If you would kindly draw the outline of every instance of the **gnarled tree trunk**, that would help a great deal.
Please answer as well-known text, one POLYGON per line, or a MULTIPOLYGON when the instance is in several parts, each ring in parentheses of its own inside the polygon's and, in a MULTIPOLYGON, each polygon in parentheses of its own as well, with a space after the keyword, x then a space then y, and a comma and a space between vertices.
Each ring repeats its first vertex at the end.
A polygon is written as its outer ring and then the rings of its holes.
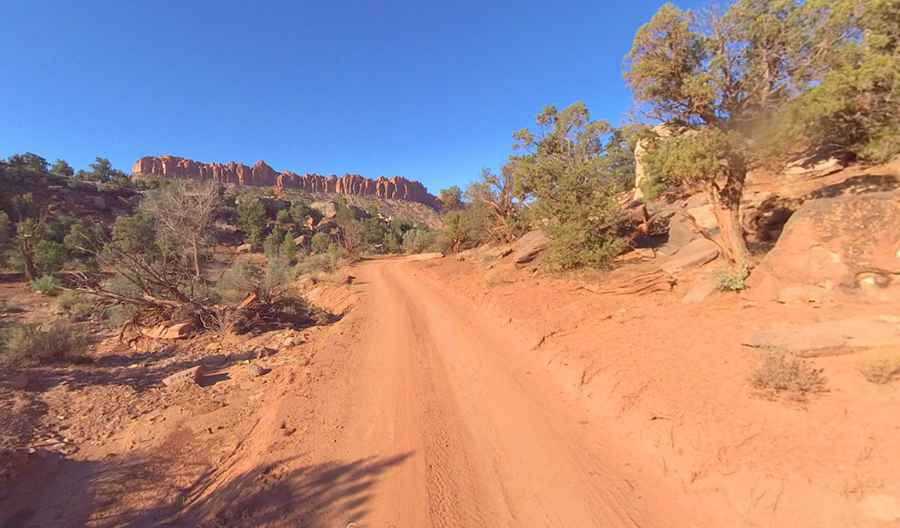
POLYGON ((719 186, 718 182, 712 182, 708 188, 709 199, 720 230, 720 245, 726 258, 739 267, 751 267, 750 254, 744 236, 742 224, 740 218, 740 209, 744 183, 746 176, 746 166, 742 157, 734 156, 727 161, 729 166, 723 185, 719 186))

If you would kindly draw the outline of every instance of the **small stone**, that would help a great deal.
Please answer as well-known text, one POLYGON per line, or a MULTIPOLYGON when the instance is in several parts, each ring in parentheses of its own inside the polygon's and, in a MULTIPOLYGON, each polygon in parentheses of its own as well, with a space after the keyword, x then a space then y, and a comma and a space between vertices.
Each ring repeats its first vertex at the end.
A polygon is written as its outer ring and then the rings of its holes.
POLYGON ((260 377, 268 373, 271 369, 266 368, 253 363, 248 366, 248 371, 252 377, 260 377))
POLYGON ((168 387, 184 387, 190 385, 194 385, 198 384, 201 377, 203 368, 201 364, 200 365, 178 372, 167 377, 162 380, 163 384, 168 387))

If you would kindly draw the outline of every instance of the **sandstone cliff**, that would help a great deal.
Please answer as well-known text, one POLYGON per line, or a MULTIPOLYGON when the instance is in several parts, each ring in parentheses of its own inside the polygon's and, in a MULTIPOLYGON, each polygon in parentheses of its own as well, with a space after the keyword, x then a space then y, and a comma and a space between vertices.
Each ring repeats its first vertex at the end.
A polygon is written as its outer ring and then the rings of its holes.
POLYGON ((290 171, 278 172, 263 161, 258 161, 252 166, 231 162, 226 164, 218 163, 205 163, 173 156, 150 156, 139 159, 131 168, 134 176, 154 176, 162 178, 178 178, 204 181, 209 180, 225 184, 259 186, 271 186, 281 189, 296 189, 311 192, 377 196, 381 198, 402 200, 421 203, 436 208, 439 203, 435 197, 427 192, 426 188, 419 182, 400 177, 370 179, 359 175, 349 174, 343 176, 312 174, 300 175, 290 171))

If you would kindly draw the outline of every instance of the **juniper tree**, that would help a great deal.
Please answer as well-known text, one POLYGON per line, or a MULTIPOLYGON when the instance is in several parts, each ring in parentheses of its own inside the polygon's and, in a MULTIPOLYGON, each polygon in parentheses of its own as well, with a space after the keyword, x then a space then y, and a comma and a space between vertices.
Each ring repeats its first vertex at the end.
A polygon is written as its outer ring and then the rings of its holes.
POLYGON ((667 158, 650 164, 659 177, 700 185, 706 189, 720 228, 722 246, 727 258, 746 266, 749 256, 740 221, 740 205, 748 166, 747 137, 752 130, 806 88, 813 77, 817 55, 827 52, 819 46, 825 43, 810 22, 806 6, 793 0, 738 0, 723 15, 710 11, 698 15, 666 3, 637 33, 627 59, 629 67, 626 76, 636 99, 647 116, 654 120, 693 130, 693 134, 682 135, 653 154, 667 158))

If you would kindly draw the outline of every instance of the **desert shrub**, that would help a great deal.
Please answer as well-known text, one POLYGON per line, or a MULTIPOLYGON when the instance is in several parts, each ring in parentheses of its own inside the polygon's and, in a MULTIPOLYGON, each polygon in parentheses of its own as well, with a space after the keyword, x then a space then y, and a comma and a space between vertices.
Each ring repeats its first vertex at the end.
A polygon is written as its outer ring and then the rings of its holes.
POLYGON ((333 245, 329 250, 323 253, 319 253, 306 256, 299 262, 295 268, 296 274, 331 273, 335 271, 344 263, 344 259, 339 250, 333 245))
POLYGON ((135 305, 121 304, 115 304, 104 307, 100 314, 100 316, 103 326, 108 329, 120 329, 135 316, 139 309, 135 305))
POLYGON ((98 304, 96 299, 76 292, 66 291, 57 298, 57 306, 64 316, 71 321, 75 322, 88 321, 98 310, 98 304))
POLYGON ((48 325, 17 324, 5 329, 0 336, 0 363, 10 366, 24 366, 63 360, 79 360, 87 344, 87 338, 70 325, 60 322, 56 322, 48 325))
POLYGON ((257 250, 263 242, 263 231, 265 228, 267 220, 265 208, 263 204, 259 199, 246 196, 242 196, 237 208, 239 228, 247 235, 246 241, 252 245, 257 250))
POLYGON ((625 241, 606 232, 586 229, 584 225, 573 223, 552 224, 546 228, 551 240, 543 257, 542 262, 548 269, 556 271, 570 270, 586 266, 595 267, 604 267, 627 246, 625 241))
POLYGON ((296 260, 299 249, 294 237, 289 231, 284 234, 283 240, 279 249, 280 256, 290 262, 294 262, 296 260))
POLYGON ((561 271, 584 267, 604 266, 625 247, 618 233, 621 216, 620 205, 615 193, 620 192, 627 175, 633 175, 633 156, 624 145, 622 134, 604 121, 593 121, 585 104, 579 102, 561 110, 549 105, 536 118, 537 130, 523 129, 515 134, 516 148, 526 153, 511 157, 506 169, 515 179, 517 193, 529 199, 529 210, 535 221, 544 222, 550 241, 544 263, 553 270, 561 271))
POLYGON ((281 245, 287 232, 280 227, 275 227, 265 239, 263 243, 263 251, 267 258, 272 259, 280 256, 281 245))
POLYGON ((282 289, 287 286, 296 279, 297 273, 296 269, 292 267, 290 261, 283 257, 269 259, 263 275, 263 280, 260 287, 266 292, 271 292, 277 289, 282 289))
POLYGON ((30 284, 33 291, 40 293, 47 296, 55 296, 59 290, 59 283, 53 275, 44 275, 39 278, 32 280, 30 284))
POLYGON ((403 251, 408 254, 422 253, 433 248, 436 242, 437 234, 432 230, 421 228, 414 228, 405 232, 403 236, 403 251))
POLYGON ((54 273, 60 270, 69 258, 67 250, 63 244, 52 240, 41 240, 35 245, 34 252, 34 261, 39 271, 46 274, 54 273))
POLYGON ((292 282, 296 277, 297 272, 286 259, 279 257, 269 259, 264 269, 252 263, 240 262, 235 263, 223 272, 213 289, 216 299, 224 303, 235 304, 241 301, 249 294, 255 292, 264 300, 272 298, 278 290, 282 290, 292 282))
POLYGON ((719 290, 724 291, 730 291, 735 292, 744 290, 746 287, 746 280, 749 276, 749 269, 745 266, 738 266, 721 270, 717 276, 717 285, 719 290))
POLYGON ((457 253, 477 246, 487 240, 487 228, 485 212, 481 207, 467 207, 463 209, 449 211, 443 215, 444 227, 437 238, 437 245, 442 253, 457 253))
POLYGON ((753 388, 769 396, 776 396, 783 392, 792 393, 795 397, 802 398, 811 393, 825 391, 825 381, 822 375, 822 369, 816 369, 806 362, 788 353, 772 351, 764 354, 759 363, 751 373, 750 382, 753 388))
POLYGON ((866 380, 872 383, 879 384, 885 384, 889 383, 900 376, 900 358, 891 358, 889 359, 883 358, 867 362, 859 366, 859 370, 866 380))
POLYGON ((329 248, 331 244, 330 237, 326 233, 322 232, 317 232, 311 237, 310 244, 310 249, 312 253, 320 254, 326 252, 329 248))
POLYGON ((236 262, 224 271, 216 283, 215 290, 218 295, 218 300, 227 303, 235 303, 239 302, 261 282, 263 278, 263 272, 261 268, 254 264, 243 262, 236 262))

